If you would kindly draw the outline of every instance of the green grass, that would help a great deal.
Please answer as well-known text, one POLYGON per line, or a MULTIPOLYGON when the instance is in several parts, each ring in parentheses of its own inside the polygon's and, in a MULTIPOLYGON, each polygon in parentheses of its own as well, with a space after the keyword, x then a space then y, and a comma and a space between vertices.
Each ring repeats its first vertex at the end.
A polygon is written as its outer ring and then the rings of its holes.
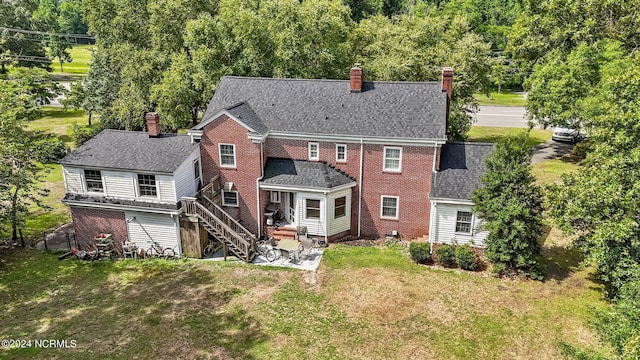
POLYGON ((477 100, 480 105, 509 106, 526 106, 527 100, 521 95, 516 93, 508 92, 503 92, 499 93, 495 92, 491 92, 488 96, 484 94, 474 94, 474 98, 477 100))
POLYGON ((60 65, 57 57, 53 59, 52 64, 53 72, 58 73, 70 75, 85 75, 88 73, 89 63, 91 59, 91 50, 96 46, 92 45, 74 45, 72 49, 68 50, 73 60, 69 63, 64 63, 63 68, 64 72, 61 73, 60 69, 60 65))
POLYGON ((578 166, 575 161, 568 157, 562 157, 564 158, 547 160, 532 164, 532 173, 536 178, 539 183, 561 183, 562 181, 561 175, 564 174, 576 172, 578 170, 578 166))
MULTIPOLYGON (((476 126, 472 126, 468 133, 468 141, 475 142, 493 142, 502 137, 513 136, 525 131, 527 129, 515 128, 498 127, 476 126)), ((532 147, 550 140, 552 135, 552 131, 548 130, 537 129, 533 128, 529 134, 529 138, 527 144, 532 147)))
POLYGON ((42 117, 29 123, 28 128, 30 130, 36 130, 54 134, 68 146, 74 149, 73 141, 71 137, 72 133, 72 128, 74 124, 86 125, 88 122, 88 115, 82 110, 75 110, 56 107, 44 106, 39 109, 42 113, 42 117))
POLYGON ((0 268, 0 338, 62 339, 75 340, 78 347, 71 349, 40 348, 0 350, 0 357, 92 359, 96 357, 120 359, 135 358, 338 359, 541 359, 560 358, 559 341, 582 348, 597 347, 597 340, 589 324, 594 310, 605 307, 601 286, 591 281, 591 269, 580 269, 571 253, 555 241, 545 249, 545 263, 553 265, 545 282, 503 280, 480 274, 430 268, 412 263, 400 248, 333 246, 327 249, 319 272, 290 271, 236 263, 200 261, 130 261, 86 263, 70 259, 59 262, 54 255, 35 251, 0 252, 7 265, 0 268))

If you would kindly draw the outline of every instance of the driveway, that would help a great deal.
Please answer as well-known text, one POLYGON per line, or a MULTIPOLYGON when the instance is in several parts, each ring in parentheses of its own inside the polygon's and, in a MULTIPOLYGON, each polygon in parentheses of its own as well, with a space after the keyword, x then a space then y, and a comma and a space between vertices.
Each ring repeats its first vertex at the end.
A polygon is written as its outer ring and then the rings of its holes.
POLYGON ((560 158, 565 155, 570 154, 573 149, 574 145, 569 143, 563 143, 551 140, 538 145, 533 148, 533 152, 531 160, 531 163, 536 163, 548 160, 560 158))
POLYGON ((523 128, 527 128, 528 124, 525 115, 526 111, 524 107, 489 106, 479 106, 479 112, 475 114, 476 122, 472 125, 479 126, 510 127, 523 128))

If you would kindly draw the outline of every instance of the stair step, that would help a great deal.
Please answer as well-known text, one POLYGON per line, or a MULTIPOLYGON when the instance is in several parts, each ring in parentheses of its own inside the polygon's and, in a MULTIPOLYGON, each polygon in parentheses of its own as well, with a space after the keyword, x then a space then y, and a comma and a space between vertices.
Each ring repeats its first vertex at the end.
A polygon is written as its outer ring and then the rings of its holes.
POLYGON ((294 229, 283 229, 282 228, 274 230, 274 236, 278 235, 285 236, 295 237, 297 233, 298 232, 294 229))
POLYGON ((274 235, 273 238, 277 241, 284 239, 293 239, 295 238, 294 235, 274 235))

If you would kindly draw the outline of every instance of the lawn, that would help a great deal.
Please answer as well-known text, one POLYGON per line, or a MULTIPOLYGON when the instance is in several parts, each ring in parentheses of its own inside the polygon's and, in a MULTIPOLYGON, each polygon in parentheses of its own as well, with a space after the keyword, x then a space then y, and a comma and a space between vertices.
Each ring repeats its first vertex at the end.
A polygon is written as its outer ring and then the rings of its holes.
MULTIPOLYGON (((74 45, 69 51, 72 58, 72 62, 63 64, 63 68, 64 72, 61 74, 72 75, 86 75, 88 71, 92 50, 96 45, 74 45)), ((57 57, 52 60, 53 73, 61 73, 58 59, 57 57)))
MULTIPOLYGON (((526 131, 526 129, 518 128, 495 127, 481 126, 472 126, 468 133, 467 132, 468 137, 467 141, 476 142, 495 142, 501 137, 517 135, 518 133, 526 131)), ((550 140, 552 135, 552 131, 534 128, 530 132, 527 144, 532 147, 550 140)))
POLYGON ((578 166, 575 161, 569 157, 565 157, 558 159, 546 160, 538 163, 532 164, 532 173, 536 178, 539 183, 561 183, 562 181, 561 175, 563 174, 576 172, 578 170, 578 166))
POLYGON ((29 123, 28 130, 35 130, 54 134, 68 146, 74 149, 73 141, 71 137, 72 133, 72 128, 74 124, 86 125, 88 122, 88 117, 83 110, 77 110, 67 109, 59 107, 44 106, 39 108, 42 113, 42 117, 29 123))
POLYGON ((8 263, 0 272, 0 338, 75 340, 77 347, 68 349, 38 348, 0 350, 0 356, 23 358, 93 359, 97 357, 118 359, 147 358, 328 359, 560 359, 559 342, 582 347, 597 347, 597 340, 589 324, 594 308, 604 308, 601 286, 591 281, 591 269, 578 268, 576 255, 554 242, 544 255, 551 274, 544 282, 501 280, 485 274, 436 269, 413 264, 399 248, 333 246, 327 249, 319 271, 315 273, 262 267, 244 264, 203 261, 130 261, 86 263, 70 259, 59 262, 54 255, 33 251, 18 251, 0 254, 8 263))
POLYGON ((501 106, 526 106, 527 100, 523 95, 516 93, 504 91, 500 93, 494 92, 490 93, 489 96, 482 94, 474 94, 474 98, 478 101, 479 104, 484 106, 488 105, 501 106))

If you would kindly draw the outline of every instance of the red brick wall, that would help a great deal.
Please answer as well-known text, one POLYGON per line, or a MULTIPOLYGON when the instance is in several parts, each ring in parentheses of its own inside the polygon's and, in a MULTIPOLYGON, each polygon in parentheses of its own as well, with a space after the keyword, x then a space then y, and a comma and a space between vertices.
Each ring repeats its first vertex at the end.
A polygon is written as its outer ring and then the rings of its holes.
POLYGON ((247 137, 248 133, 247 129, 224 114, 217 119, 206 125, 203 129, 203 133, 200 144, 203 172, 205 179, 209 179, 215 175, 220 173, 222 182, 234 182, 234 188, 239 194, 239 207, 223 207, 229 214, 236 217, 249 231, 257 232, 257 222, 258 216, 257 212, 256 179, 260 177, 262 169, 260 153, 260 144, 255 144, 247 137), (235 144, 236 168, 220 167, 218 143, 235 144))
POLYGON ((75 232, 75 236, 79 246, 81 249, 90 250, 95 248, 95 244, 94 237, 101 233, 111 233, 115 244, 120 254, 122 244, 127 238, 128 233, 127 228, 124 211, 118 211, 98 209, 71 207, 71 210, 75 232))

